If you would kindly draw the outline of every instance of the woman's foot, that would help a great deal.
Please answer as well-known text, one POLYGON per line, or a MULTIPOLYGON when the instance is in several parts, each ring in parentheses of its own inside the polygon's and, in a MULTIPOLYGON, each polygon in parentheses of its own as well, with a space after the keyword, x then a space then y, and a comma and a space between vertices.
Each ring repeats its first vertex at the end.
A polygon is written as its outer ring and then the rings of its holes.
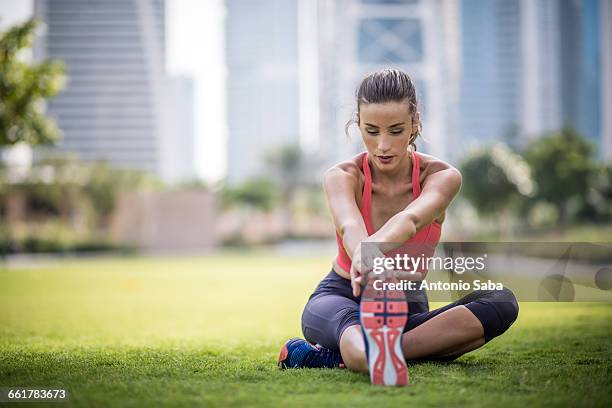
MULTIPOLYGON (((366 351, 371 381, 374 385, 402 386, 408 384, 408 372, 401 344, 403 331, 408 317, 408 306, 404 292, 400 290, 388 290, 384 291, 374 289, 372 280, 366 284, 360 304, 360 319, 366 347, 366 351)), ((389 284, 395 280, 386 280, 389 284)))
POLYGON ((293 368, 344 368, 340 353, 323 347, 319 345, 315 346, 300 338, 292 338, 283 345, 280 352, 278 360, 278 365, 280 369, 293 368))

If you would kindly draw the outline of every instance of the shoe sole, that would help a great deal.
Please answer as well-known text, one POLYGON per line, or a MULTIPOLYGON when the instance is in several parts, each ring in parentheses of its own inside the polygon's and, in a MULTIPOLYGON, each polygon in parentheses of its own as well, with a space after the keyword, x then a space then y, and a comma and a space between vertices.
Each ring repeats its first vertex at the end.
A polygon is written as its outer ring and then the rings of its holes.
POLYGON ((409 382, 409 375, 401 344, 402 335, 408 318, 408 306, 405 294, 402 290, 385 291, 373 289, 373 281, 369 281, 364 289, 360 305, 360 319, 367 346, 367 353, 370 376, 372 384, 390 386, 406 386, 409 382))

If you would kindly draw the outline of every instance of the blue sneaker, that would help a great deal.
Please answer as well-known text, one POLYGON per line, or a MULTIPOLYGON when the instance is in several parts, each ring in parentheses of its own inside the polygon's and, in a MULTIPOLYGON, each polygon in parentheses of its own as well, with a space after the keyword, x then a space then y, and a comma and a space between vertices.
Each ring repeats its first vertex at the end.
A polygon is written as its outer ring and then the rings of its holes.
POLYGON ((339 352, 330 350, 319 345, 315 346, 300 338, 292 338, 283 345, 280 352, 278 360, 278 365, 280 369, 293 368, 345 368, 339 352))

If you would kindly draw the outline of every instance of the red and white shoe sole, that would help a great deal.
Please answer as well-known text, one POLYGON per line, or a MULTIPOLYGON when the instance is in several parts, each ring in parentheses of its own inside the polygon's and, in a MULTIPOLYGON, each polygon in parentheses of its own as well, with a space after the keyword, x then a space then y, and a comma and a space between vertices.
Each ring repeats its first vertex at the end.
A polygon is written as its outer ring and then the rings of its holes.
POLYGON ((364 289, 360 305, 360 316, 362 328, 368 345, 368 360, 370 376, 372 384, 390 386, 406 386, 409 382, 409 375, 401 344, 402 334, 408 318, 408 306, 404 292, 400 290, 396 291, 378 291, 374 289, 370 281, 364 289))

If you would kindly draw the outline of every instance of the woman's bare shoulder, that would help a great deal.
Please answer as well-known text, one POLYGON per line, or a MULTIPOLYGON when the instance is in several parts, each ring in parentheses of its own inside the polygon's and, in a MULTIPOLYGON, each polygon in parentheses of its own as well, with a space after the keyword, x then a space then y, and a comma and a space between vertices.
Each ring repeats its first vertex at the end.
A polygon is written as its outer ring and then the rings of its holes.
POLYGON ((436 181, 435 185, 450 195, 455 196, 458 192, 462 183, 462 176, 459 170, 450 164, 436 157, 422 153, 417 153, 419 156, 420 166, 420 174, 419 181, 424 186, 432 175, 440 172, 445 176, 441 177, 435 177, 436 181))
POLYGON ((362 188, 363 181, 362 160, 360 154, 348 160, 338 163, 327 170, 324 176, 324 185, 326 188, 336 188, 340 186, 349 186, 357 192, 362 188))
POLYGON ((343 174, 352 178, 359 180, 363 172, 362 156, 360 154, 350 159, 339 163, 338 163, 333 166, 326 171, 327 174, 333 173, 336 174, 343 174))
POLYGON ((419 158, 419 167, 421 171, 421 179, 423 179, 429 175, 439 171, 449 169, 453 169, 458 172, 456 168, 450 164, 432 155, 427 154, 420 152, 415 152, 419 158))

